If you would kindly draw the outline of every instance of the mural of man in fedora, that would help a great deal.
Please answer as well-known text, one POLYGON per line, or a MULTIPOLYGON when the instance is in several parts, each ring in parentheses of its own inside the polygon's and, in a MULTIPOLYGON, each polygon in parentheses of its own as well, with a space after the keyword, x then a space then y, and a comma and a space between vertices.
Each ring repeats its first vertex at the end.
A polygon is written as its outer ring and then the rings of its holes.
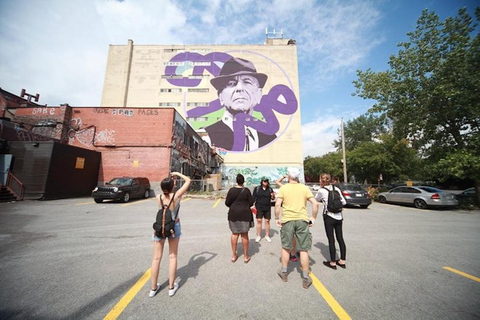
POLYGON ((257 120, 252 117, 255 106, 259 104, 262 98, 262 90, 268 78, 266 74, 258 73, 253 63, 245 59, 235 57, 226 61, 217 77, 211 79, 211 83, 217 90, 220 103, 225 110, 221 120, 204 128, 209 136, 211 145, 229 150, 238 151, 250 151, 255 150, 264 146, 275 140, 276 134, 265 134, 255 129, 248 125, 249 121, 257 120))

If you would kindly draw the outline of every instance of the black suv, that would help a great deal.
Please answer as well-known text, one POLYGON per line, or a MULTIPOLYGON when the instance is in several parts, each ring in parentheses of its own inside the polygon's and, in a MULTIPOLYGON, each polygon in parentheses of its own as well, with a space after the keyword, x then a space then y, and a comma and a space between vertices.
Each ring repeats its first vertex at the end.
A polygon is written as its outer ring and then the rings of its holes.
POLYGON ((124 202, 128 202, 132 198, 148 198, 150 195, 150 183, 148 179, 144 177, 121 177, 117 178, 114 178, 103 186, 99 186, 95 188, 92 192, 92 196, 96 203, 102 203, 103 199, 108 199, 119 200, 124 202))

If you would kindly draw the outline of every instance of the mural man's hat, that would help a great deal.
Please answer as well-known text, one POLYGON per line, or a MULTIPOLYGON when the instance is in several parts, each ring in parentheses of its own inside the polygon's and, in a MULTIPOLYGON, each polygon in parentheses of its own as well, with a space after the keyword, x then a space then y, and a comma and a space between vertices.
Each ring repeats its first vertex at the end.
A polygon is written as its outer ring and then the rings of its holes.
POLYGON ((263 88, 265 84, 268 77, 267 75, 262 73, 258 73, 253 63, 245 59, 239 58, 232 58, 225 62, 218 76, 210 80, 211 84, 218 90, 224 89, 226 85, 231 78, 235 76, 244 75, 249 75, 255 77, 259 82, 259 87, 263 88))

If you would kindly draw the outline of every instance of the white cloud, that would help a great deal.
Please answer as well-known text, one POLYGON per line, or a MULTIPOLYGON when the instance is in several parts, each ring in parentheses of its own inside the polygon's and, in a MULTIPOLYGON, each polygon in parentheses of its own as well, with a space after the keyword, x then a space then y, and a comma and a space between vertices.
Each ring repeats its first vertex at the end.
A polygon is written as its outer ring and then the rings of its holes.
POLYGON ((96 9, 104 28, 109 35, 110 42, 116 44, 122 44, 127 42, 127 39, 131 39, 138 44, 150 44, 181 43, 183 39, 179 39, 174 33, 173 30, 180 28, 185 24, 186 20, 185 12, 181 10, 170 1, 165 0, 159 1, 142 0, 130 1, 112 1, 96 0, 96 9))
POLYGON ((303 153, 303 157, 310 156, 312 157, 321 156, 329 152, 335 151, 335 147, 332 145, 333 141, 339 139, 337 130, 340 130, 341 118, 334 116, 327 116, 325 117, 318 117, 314 119, 314 121, 306 123, 302 125, 303 153))
POLYGON ((99 105, 109 44, 126 44, 128 39, 134 40, 135 44, 230 44, 263 43, 265 39, 265 27, 283 29, 285 38, 297 39, 299 67, 303 92, 310 90, 322 91, 344 74, 357 68, 358 62, 365 58, 381 39, 374 38, 372 30, 377 27, 380 16, 374 2, 326 0, 322 1, 300 0, 273 0, 269 1, 237 0, 178 1, 166 0, 155 1, 145 0, 73 0, 65 1, 51 0, 39 1, 18 0, 14 1, 0 1, 0 10, 3 14, 0 23, 0 60, 4 62, 0 66, 0 87, 17 94, 24 87, 29 92, 42 94, 40 103, 57 104, 67 102, 73 105, 99 105))

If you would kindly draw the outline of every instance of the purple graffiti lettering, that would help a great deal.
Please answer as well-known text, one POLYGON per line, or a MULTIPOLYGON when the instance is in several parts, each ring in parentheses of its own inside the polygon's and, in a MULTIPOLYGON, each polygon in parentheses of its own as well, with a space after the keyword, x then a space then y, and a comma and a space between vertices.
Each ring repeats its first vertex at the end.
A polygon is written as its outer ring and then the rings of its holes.
POLYGON ((207 107, 197 107, 187 111, 187 117, 199 117, 216 111, 222 108, 222 106, 220 103, 219 99, 215 99, 217 100, 211 101, 207 107))
MULTIPOLYGON (((210 65, 206 66, 193 66, 192 76, 202 76, 205 70, 214 76, 216 76, 220 73, 221 65, 229 59, 233 57, 228 54, 220 52, 214 52, 206 54, 205 56, 198 53, 190 52, 176 54, 169 62, 210 62, 210 65)), ((176 86, 189 87, 196 87, 201 83, 202 79, 191 79, 187 77, 184 77, 180 79, 166 79, 169 83, 176 86)), ((165 76, 173 76, 180 75, 183 73, 176 71, 185 67, 182 66, 167 66, 165 69, 165 76)))

